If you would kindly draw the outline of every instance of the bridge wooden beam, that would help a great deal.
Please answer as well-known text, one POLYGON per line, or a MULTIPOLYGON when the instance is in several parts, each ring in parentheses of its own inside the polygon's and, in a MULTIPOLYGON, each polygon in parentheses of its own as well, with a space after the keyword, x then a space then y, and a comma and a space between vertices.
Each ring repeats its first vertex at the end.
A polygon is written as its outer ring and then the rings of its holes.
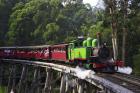
POLYGON ((21 92, 25 90, 21 89, 22 87, 23 89, 23 84, 25 87, 25 81, 27 74, 27 66, 25 65, 23 65, 22 72, 19 83, 18 84, 18 93, 23 93, 21 92))
POLYGON ((102 90, 106 93, 112 93, 110 90, 104 87, 104 90, 102 90))
POLYGON ((78 85, 78 93, 84 93, 84 85, 85 85, 83 81, 81 80, 79 80, 78 85))
MULTIPOLYGON (((15 77, 16 73, 16 65, 12 65, 10 69, 10 74, 8 83, 7 92, 8 93, 10 93, 10 91, 16 91, 16 87, 15 89, 16 86, 15 83, 15 79, 16 75, 15 77)), ((10 65, 9 64, 9 66, 10 66, 10 65)))
POLYGON ((4 76, 3 78, 4 74, 4 68, 2 63, 0 61, 0 88, 2 86, 3 80, 4 76))
POLYGON ((65 74, 66 85, 64 86, 66 86, 65 91, 65 93, 71 93, 73 90, 72 84, 73 82, 73 77, 71 75, 67 74, 65 74))
POLYGON ((43 93, 51 93, 52 90, 51 83, 53 75, 53 72, 51 68, 46 68, 46 79, 44 88, 43 93))
POLYGON ((41 70, 39 68, 38 75, 37 80, 38 78, 37 87, 37 93, 41 93, 40 85, 41 75, 41 70))
POLYGON ((36 85, 38 81, 37 79, 38 75, 39 68, 37 67, 33 67, 35 68, 34 73, 34 75, 33 80, 31 85, 31 89, 29 93, 35 93, 37 91, 35 91, 37 86, 36 85))
POLYGON ((89 83, 86 83, 86 93, 96 93, 97 87, 89 83))
POLYGON ((28 93, 29 86, 27 80, 28 82, 28 76, 30 72, 29 71, 29 67, 27 66, 26 72, 26 76, 24 82, 25 85, 23 86, 25 87, 23 91, 23 93, 28 93))
MULTIPOLYGON (((8 70, 10 71, 8 80, 7 93, 10 93, 12 80, 11 81, 13 72, 13 66, 11 69, 10 67, 8 68, 12 70, 8 70)), ((8 64, 8 66, 9 66, 9 65, 8 64)))
POLYGON ((78 93, 77 87, 73 87, 72 93, 78 93))
POLYGON ((62 74, 61 83, 60 89, 60 93, 65 93, 66 89, 66 78, 65 74, 62 74))

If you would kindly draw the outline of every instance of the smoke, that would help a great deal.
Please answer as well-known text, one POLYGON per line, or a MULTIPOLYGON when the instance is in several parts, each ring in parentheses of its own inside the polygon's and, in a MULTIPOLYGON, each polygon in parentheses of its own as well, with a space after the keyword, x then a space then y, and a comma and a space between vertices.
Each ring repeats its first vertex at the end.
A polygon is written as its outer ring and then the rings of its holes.
POLYGON ((116 72, 118 72, 126 74, 131 74, 132 72, 132 68, 130 67, 118 67, 118 71, 116 72))

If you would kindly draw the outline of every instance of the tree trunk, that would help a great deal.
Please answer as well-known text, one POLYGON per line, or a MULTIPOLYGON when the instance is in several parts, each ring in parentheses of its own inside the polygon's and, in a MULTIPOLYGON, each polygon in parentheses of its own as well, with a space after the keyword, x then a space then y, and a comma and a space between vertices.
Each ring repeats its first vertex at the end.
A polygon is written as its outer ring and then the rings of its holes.
POLYGON ((118 49, 117 36, 117 23, 115 15, 116 6, 115 3, 116 5, 115 0, 108 0, 108 2, 110 9, 109 7, 110 13, 110 15, 112 19, 110 20, 112 20, 111 24, 112 30, 112 42, 113 48, 114 60, 117 60, 118 56, 118 49))
POLYGON ((124 21, 123 33, 122 38, 123 36, 122 45, 122 61, 125 62, 125 56, 126 50, 125 52, 126 48, 126 37, 127 29, 126 25, 127 13, 128 0, 124 0, 124 8, 123 6, 124 13, 124 17, 123 21, 124 21))
MULTIPOLYGON (((117 34, 115 35, 112 33, 113 54, 114 54, 114 60, 117 60, 117 57, 118 57, 118 44, 117 44, 117 34)), ((117 32, 116 32, 117 33, 117 32)))

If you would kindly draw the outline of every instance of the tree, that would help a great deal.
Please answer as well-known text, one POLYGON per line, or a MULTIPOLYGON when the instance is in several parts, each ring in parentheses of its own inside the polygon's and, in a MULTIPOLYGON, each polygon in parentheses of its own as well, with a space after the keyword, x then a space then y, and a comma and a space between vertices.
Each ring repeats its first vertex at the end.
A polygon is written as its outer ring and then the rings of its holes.
POLYGON ((46 28, 46 32, 44 32, 43 38, 48 42, 52 42, 53 39, 56 43, 60 38, 62 36, 58 37, 57 34, 59 33, 59 29, 60 29, 58 25, 55 23, 49 23, 51 24, 47 24, 46 28))
POLYGON ((12 9, 16 3, 21 2, 26 2, 26 0, 0 0, 0 46, 4 46, 5 43, 6 45, 6 38, 5 34, 7 33, 9 29, 7 28, 9 28, 8 21, 9 23, 10 14, 12 13, 12 9))
MULTIPOLYGON (((139 10, 139 5, 140 1, 134 0, 116 0, 116 1, 114 0, 115 4, 115 8, 114 15, 113 15, 116 21, 115 23, 116 27, 115 28, 117 27, 117 35, 118 49, 119 47, 118 54, 119 54, 118 57, 119 58, 123 60, 125 60, 126 65, 133 66, 133 62, 132 64, 133 59, 132 59, 135 54, 136 54, 138 50, 138 46, 139 38, 136 36, 139 36, 139 31, 138 33, 139 26, 137 25, 139 21, 138 14, 140 13, 139 10), (120 50, 121 49, 123 50, 120 50), (125 51, 126 50, 128 51, 125 51)), ((106 8, 107 13, 105 17, 106 17, 105 23, 109 22, 110 18, 112 20, 110 16, 107 14, 109 14, 109 10, 108 5, 110 4, 106 1, 108 0, 104 0, 105 3, 107 7, 106 8)))

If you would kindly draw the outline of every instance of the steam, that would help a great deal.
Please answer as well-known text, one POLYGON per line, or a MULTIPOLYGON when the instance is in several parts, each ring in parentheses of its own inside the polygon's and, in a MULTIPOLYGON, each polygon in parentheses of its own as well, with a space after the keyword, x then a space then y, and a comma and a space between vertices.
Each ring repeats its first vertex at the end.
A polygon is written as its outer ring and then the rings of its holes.
POLYGON ((116 72, 118 72, 126 74, 131 74, 132 72, 132 68, 130 67, 118 67, 118 71, 116 72))
MULTIPOLYGON (((78 66, 75 68, 75 72, 78 78, 83 79, 84 79, 90 76, 91 75, 95 74, 95 72, 94 71, 85 69, 78 66)), ((132 72, 132 68, 130 67, 118 67, 118 68, 117 72, 125 74, 131 74, 132 72)))

